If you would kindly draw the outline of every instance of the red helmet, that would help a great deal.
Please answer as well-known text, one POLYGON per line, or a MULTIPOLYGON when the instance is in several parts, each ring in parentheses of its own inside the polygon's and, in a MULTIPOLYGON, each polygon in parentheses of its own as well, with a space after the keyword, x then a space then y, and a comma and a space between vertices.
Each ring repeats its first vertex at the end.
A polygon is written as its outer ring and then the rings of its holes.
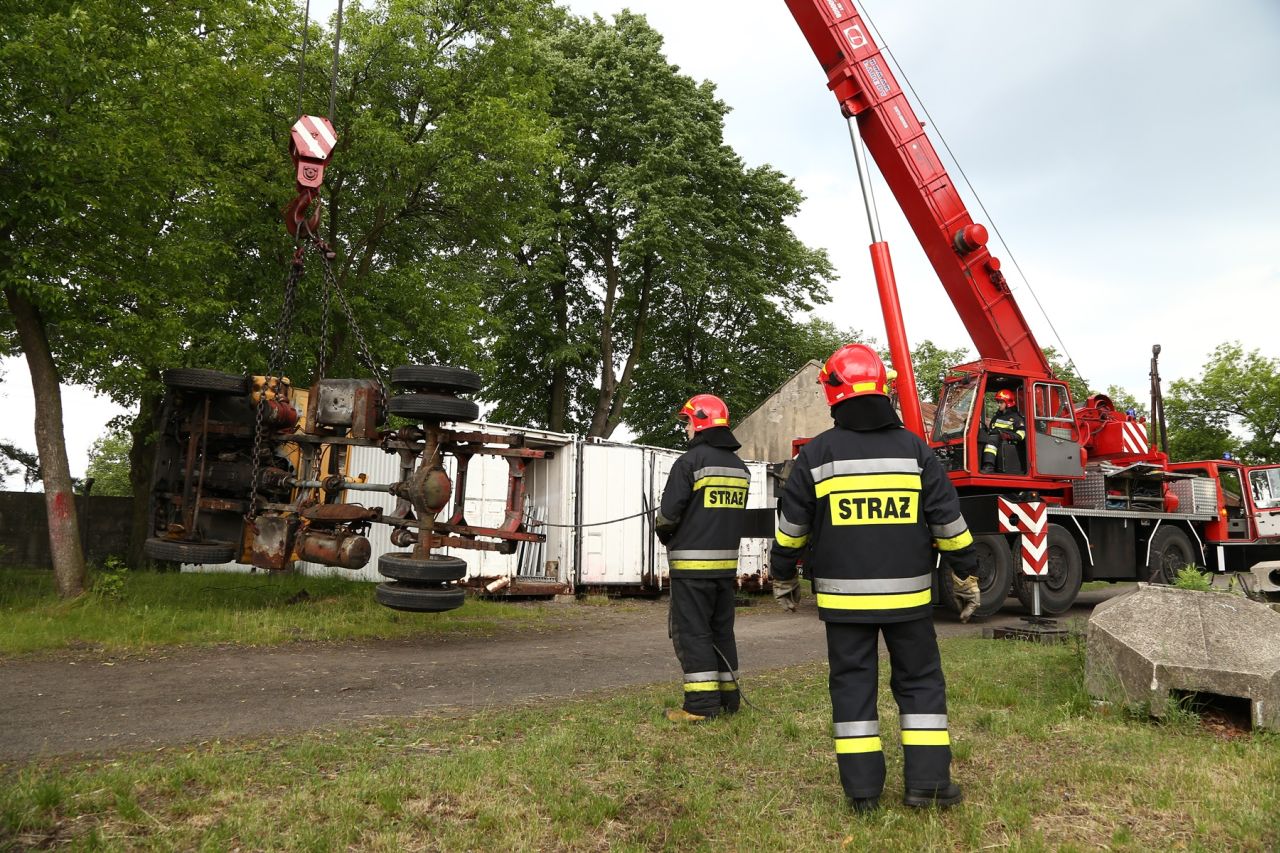
POLYGON ((896 371, 887 369, 880 357, 872 348, 864 344, 846 344, 832 354, 821 371, 818 380, 823 387, 829 407, 853 397, 875 394, 888 396, 889 382, 896 378, 896 371))
POLYGON ((1009 389, 1000 389, 995 392, 995 398, 998 403, 1008 407, 1012 407, 1016 405, 1016 398, 1014 392, 1009 389))
POLYGON ((718 397, 708 394, 698 394, 689 399, 677 413, 676 418, 692 423, 695 433, 715 427, 728 426, 729 422, 729 412, 725 403, 718 397))

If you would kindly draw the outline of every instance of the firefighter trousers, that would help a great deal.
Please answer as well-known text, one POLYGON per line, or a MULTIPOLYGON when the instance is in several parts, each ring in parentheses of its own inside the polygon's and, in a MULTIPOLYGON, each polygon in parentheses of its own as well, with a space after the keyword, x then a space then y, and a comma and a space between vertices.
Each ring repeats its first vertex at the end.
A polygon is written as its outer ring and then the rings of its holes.
POLYGON ((877 708, 878 666, 878 637, 882 633, 889 653, 891 672, 890 685, 899 710, 904 759, 905 788, 935 790, 948 786, 951 755, 946 715, 945 681, 931 616, 904 622, 873 624, 826 622, 830 673, 829 684, 833 710, 833 732, 840 779, 846 795, 854 799, 881 795, 885 780, 885 766, 877 708))
POLYGON ((736 578, 695 578, 673 577, 671 581, 669 618, 669 634, 683 672, 683 709, 689 713, 709 717, 724 712, 730 713, 738 711, 740 697, 736 682, 738 659, 734 631, 736 578))

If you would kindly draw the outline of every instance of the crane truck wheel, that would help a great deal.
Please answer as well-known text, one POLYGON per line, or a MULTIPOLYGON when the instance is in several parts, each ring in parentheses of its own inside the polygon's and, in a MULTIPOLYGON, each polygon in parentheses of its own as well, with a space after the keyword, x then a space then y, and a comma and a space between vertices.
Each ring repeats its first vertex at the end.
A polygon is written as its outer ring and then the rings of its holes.
POLYGON ((1161 526, 1150 539, 1149 558, 1146 566, 1145 579, 1150 583, 1173 584, 1179 571, 1188 566, 1194 566, 1197 562, 1192 544, 1184 531, 1175 527, 1161 526))
POLYGON ((456 557, 434 554, 429 555, 426 560, 414 559, 411 553, 385 553, 378 557, 378 571, 385 577, 399 581, 422 582, 443 582, 461 580, 466 574, 466 562, 456 557))
MULTIPOLYGON (((1012 579, 1013 559, 1006 537, 998 534, 985 534, 974 536, 974 545, 979 564, 978 573, 979 587, 981 594, 981 605, 972 615, 986 617, 998 612, 1008 597, 1012 579)), ((951 572, 944 570, 939 572, 943 603, 953 612, 959 613, 953 594, 951 572)))
POLYGON ((238 549, 234 543, 214 541, 192 542, 171 540, 154 537, 146 539, 143 546, 144 555, 153 560, 189 564, 217 564, 230 562, 236 559, 238 549))
POLYGON ((1040 584, 1040 607, 1042 615, 1057 615, 1066 611, 1074 604, 1082 583, 1082 559, 1075 539, 1067 529, 1057 524, 1049 524, 1047 530, 1047 576, 1042 580, 1031 580, 1019 570, 1014 583, 1014 592, 1021 604, 1030 612, 1034 612, 1034 595, 1033 584, 1040 584))
POLYGON ((479 415, 479 406, 474 402, 443 394, 410 393, 392 397, 388 404, 389 411, 393 414, 417 419, 425 422, 448 421, 475 421, 479 415))

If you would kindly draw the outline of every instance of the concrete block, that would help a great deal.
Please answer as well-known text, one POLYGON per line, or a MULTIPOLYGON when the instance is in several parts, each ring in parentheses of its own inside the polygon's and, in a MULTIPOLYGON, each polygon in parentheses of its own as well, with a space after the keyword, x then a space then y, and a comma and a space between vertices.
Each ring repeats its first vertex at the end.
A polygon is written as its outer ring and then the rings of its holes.
POLYGON ((1264 604, 1230 594, 1184 590, 1165 586, 1139 584, 1133 592, 1112 598, 1096 606, 1087 627, 1086 688, 1096 699, 1125 704, 1148 704, 1153 714, 1163 714, 1171 691, 1178 690, 1241 698, 1250 701, 1253 727, 1280 730, 1280 614, 1264 604))

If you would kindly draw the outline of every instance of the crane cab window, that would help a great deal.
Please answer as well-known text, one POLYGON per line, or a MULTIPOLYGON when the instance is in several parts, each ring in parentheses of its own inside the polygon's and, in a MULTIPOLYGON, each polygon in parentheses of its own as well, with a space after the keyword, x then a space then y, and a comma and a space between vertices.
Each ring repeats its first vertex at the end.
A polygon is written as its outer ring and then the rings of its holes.
POLYGON ((935 441, 944 441, 965 435, 976 396, 976 382, 973 378, 950 383, 944 386, 942 399, 935 414, 933 437, 935 441))
POLYGON ((1034 418, 1036 432, 1071 441, 1075 435, 1073 409, 1067 387, 1063 384, 1038 382, 1034 387, 1034 418))
POLYGON ((1256 508, 1261 509, 1271 509, 1280 508, 1280 467, 1250 471, 1249 476, 1251 494, 1256 508))

